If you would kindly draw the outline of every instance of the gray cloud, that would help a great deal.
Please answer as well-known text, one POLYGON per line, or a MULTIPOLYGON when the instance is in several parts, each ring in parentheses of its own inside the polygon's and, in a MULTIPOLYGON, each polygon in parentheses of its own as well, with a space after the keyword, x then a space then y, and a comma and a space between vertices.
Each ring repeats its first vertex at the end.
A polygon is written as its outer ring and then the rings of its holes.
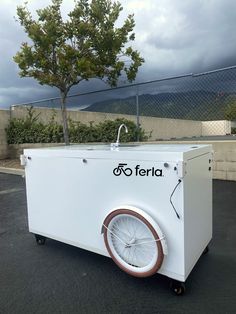
MULTIPOLYGON (((165 6, 165 10, 153 17, 151 23, 154 27, 149 30, 144 43, 148 47, 147 52, 151 50, 151 61, 149 57, 149 62, 154 64, 160 69, 162 73, 166 71, 176 73, 194 72, 205 71, 220 66, 227 66, 236 63, 236 45, 234 28, 236 17, 236 2, 232 0, 220 1, 222 0, 208 1, 170 1, 160 1, 161 5, 165 6), (155 62, 155 59, 161 59, 161 62, 155 62)), ((145 20, 151 20, 148 16, 144 16, 145 20)))

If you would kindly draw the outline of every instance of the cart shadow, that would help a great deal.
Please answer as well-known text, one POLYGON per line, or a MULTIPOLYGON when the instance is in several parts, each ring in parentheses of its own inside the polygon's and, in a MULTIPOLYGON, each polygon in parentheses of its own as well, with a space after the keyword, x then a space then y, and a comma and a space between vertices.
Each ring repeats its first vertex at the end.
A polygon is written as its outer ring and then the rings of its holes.
MULTIPOLYGON (((115 281, 117 285, 139 289, 156 292, 163 294, 170 285, 170 280, 168 277, 158 274, 151 277, 143 278, 137 278, 129 275, 120 270, 110 258, 75 247, 53 240, 47 240, 48 251, 50 249, 50 255, 58 255, 63 258, 66 267, 73 262, 74 270, 76 275, 80 276, 82 270, 103 282, 108 280, 110 282, 115 281)), ((222 290, 230 292, 230 294, 236 294, 236 279, 234 262, 229 256, 219 255, 215 252, 210 250, 208 254, 201 256, 186 281, 187 295, 194 291, 195 296, 198 290, 201 295, 205 291, 209 298, 209 291, 214 290, 214 299, 217 294, 222 295, 222 290)))

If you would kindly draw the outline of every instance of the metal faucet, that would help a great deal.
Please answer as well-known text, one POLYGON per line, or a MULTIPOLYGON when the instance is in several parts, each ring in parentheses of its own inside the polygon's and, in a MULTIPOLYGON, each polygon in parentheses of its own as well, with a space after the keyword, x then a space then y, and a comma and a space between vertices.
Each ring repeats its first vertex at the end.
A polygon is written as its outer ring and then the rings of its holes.
POLYGON ((119 144, 120 138, 120 133, 123 126, 125 128, 125 132, 128 133, 128 129, 126 125, 125 124, 121 124, 119 127, 117 137, 116 143, 111 143, 111 147, 114 148, 115 148, 119 147, 120 143, 119 144))

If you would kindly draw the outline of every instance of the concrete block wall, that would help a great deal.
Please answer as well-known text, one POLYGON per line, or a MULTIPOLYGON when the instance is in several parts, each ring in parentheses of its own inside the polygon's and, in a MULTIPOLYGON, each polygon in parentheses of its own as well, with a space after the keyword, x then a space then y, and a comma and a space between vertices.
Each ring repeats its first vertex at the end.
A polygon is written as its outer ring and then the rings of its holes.
POLYGON ((231 121, 223 120, 219 120, 217 121, 203 121, 202 124, 202 136, 220 135, 224 135, 231 134, 231 121))
POLYGON ((8 157, 8 148, 6 136, 5 129, 7 126, 9 122, 10 116, 10 111, 8 110, 0 110, 0 159, 4 159, 8 157))
POLYGON ((213 167, 214 173, 214 178, 218 179, 227 180, 231 180, 236 181, 236 141, 226 141, 222 143, 221 142, 217 142, 213 144, 214 154, 214 163, 213 167))
MULTIPOLYGON (((147 133, 148 134, 152 134, 150 140, 177 138, 186 137, 194 137, 217 135, 225 135, 231 133, 232 122, 224 120, 216 121, 198 121, 179 119, 174 119, 140 116, 140 124, 147 133)), ((118 118, 126 118, 136 123, 136 116, 132 115, 118 114, 94 112, 90 112, 74 110, 67 110, 67 116, 73 120, 88 124, 92 121, 96 123, 102 122, 105 120, 114 120, 118 118)), ((61 123, 61 110, 59 109, 44 108, 34 107, 35 114, 39 114, 39 121, 45 122, 49 122, 54 111, 56 113, 55 120, 59 123, 61 123)), ((12 117, 19 118, 24 118, 27 114, 27 106, 12 106, 12 117)))
POLYGON ((140 121, 141 127, 147 132, 151 133, 150 141, 164 139, 178 138, 187 137, 194 137, 192 136, 201 137, 202 127, 201 121, 197 121, 177 119, 158 118, 154 117, 145 117, 141 116, 140 121))

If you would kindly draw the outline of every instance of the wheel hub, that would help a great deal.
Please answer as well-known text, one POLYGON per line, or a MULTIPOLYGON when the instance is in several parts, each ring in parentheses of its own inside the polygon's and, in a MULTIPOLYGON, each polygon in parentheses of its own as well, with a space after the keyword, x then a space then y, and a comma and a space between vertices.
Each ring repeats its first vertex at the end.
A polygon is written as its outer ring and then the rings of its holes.
POLYGON ((125 248, 131 248, 132 245, 135 244, 136 240, 137 239, 133 238, 127 243, 126 244, 125 248))

